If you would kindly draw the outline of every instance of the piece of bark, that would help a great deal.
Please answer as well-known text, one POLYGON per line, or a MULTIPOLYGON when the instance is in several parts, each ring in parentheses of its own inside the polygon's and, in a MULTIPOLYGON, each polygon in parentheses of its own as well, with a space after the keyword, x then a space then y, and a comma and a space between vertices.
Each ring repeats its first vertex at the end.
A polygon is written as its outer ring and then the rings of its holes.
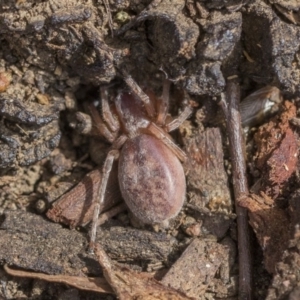
POLYGON ((281 109, 281 113, 266 124, 260 127, 255 136, 255 141, 257 145, 257 151, 254 157, 254 166, 261 171, 261 176, 251 189, 252 194, 241 201, 240 205, 247 208, 249 212, 250 223, 253 228, 264 253, 264 260, 267 271, 273 274, 276 270, 276 263, 280 261, 282 256, 288 245, 289 240, 293 234, 293 229, 290 225, 289 217, 284 204, 288 205, 287 200, 276 201, 278 197, 285 193, 285 187, 289 185, 289 180, 297 169, 298 157, 298 148, 297 135, 292 129, 289 120, 295 116, 296 112, 296 107, 292 102, 285 101, 281 109))
POLYGON ((102 268, 104 276, 111 286, 120 300, 183 300, 194 299, 187 296, 183 293, 172 288, 167 287, 162 284, 154 279, 144 274, 136 272, 125 267, 123 267, 113 263, 99 244, 97 244, 95 253, 102 268))
POLYGON ((254 165, 261 171, 261 179, 250 189, 257 194, 262 191, 275 200, 280 194, 284 186, 295 171, 297 167, 298 157, 298 151, 297 136, 292 127, 289 121, 296 116, 296 107, 292 102, 285 101, 281 109, 281 113, 266 124, 260 127, 254 138, 257 148, 254 165))
POLYGON ((188 157, 186 165, 188 172, 187 179, 189 190, 196 190, 197 193, 194 194, 189 203, 200 208, 206 208, 211 212, 228 213, 232 212, 232 203, 228 183, 228 178, 224 168, 223 150, 221 134, 219 128, 207 128, 204 132, 198 131, 193 137, 184 140, 185 148, 188 157))
POLYGON ((177 243, 175 239, 164 233, 156 233, 145 230, 140 230, 128 227, 118 226, 113 226, 113 222, 109 223, 109 224, 102 226, 101 230, 98 230, 97 235, 97 240, 102 246, 106 252, 108 252, 111 258, 120 261, 145 261, 150 262, 167 261, 171 253, 176 249, 177 243))
POLYGON ((232 222, 231 218, 233 206, 228 185, 228 177, 224 168, 224 155, 221 134, 219 128, 209 128, 204 131, 198 131, 194 136, 184 139, 185 148, 188 158, 185 166, 188 171, 187 177, 189 202, 189 207, 200 212, 203 216, 198 216, 203 222, 203 226, 213 234, 222 238, 232 222), (224 223, 224 218, 230 221, 224 223))
POLYGON ((274 201, 263 192, 260 196, 253 194, 241 201, 240 205, 247 208, 249 211, 249 215, 250 223, 263 250, 265 267, 269 273, 275 273, 276 264, 281 260, 282 255, 288 246, 288 242, 291 236, 290 227, 290 223, 287 212, 280 208, 274 206, 274 201))
MULTIPOLYGON (((40 216, 20 211, 7 211, 2 217, 0 247, 0 261, 7 263, 16 267, 29 270, 23 271, 6 268, 9 274, 28 278, 35 278, 53 282, 65 283, 73 286, 77 288, 101 292, 111 292, 102 278, 89 278, 83 273, 96 274, 101 273, 100 266, 95 262, 93 258, 86 253, 88 237, 81 233, 62 228, 59 224, 54 224, 44 219, 40 216), (100 286, 95 285, 100 282, 100 286)), ((181 293, 165 287, 147 275, 139 274, 135 276, 134 272, 122 267, 118 267, 118 276, 124 279, 128 278, 128 289, 139 282, 139 288, 137 292, 141 297, 124 298, 123 293, 121 299, 190 299, 181 293), (149 291, 155 293, 143 297, 149 291)), ((164 235, 153 233, 149 233, 145 231, 134 230, 125 236, 126 238, 137 235, 140 242, 144 241, 139 254, 141 260, 143 251, 151 250, 151 247, 159 249, 166 240, 170 242, 164 235), (153 245, 150 240, 157 234, 157 245, 153 245)), ((119 254, 125 259, 127 254, 119 254)), ((134 246, 139 248, 137 241, 134 246)), ((118 251, 121 253, 122 249, 118 251)))
POLYGON ((74 230, 64 229, 61 225, 52 223, 38 215, 22 211, 6 211, 1 217, 2 222, 0 228, 1 237, 0 242, 0 261, 16 267, 38 272, 49 274, 80 275, 82 271, 91 274, 100 274, 101 272, 94 259, 87 253, 88 241, 87 235, 74 230))
MULTIPOLYGON (((48 210, 47 217, 53 221, 65 224, 73 228, 77 226, 82 226, 88 223, 92 220, 94 211, 95 204, 99 195, 97 195, 102 176, 101 172, 102 168, 99 168, 90 172, 72 189, 62 196, 59 200, 54 203, 52 208, 48 210)), ((118 204, 122 199, 119 187, 117 174, 118 170, 116 162, 109 177, 107 188, 105 194, 104 201, 100 209, 103 212, 118 204)))
POLYGON ((214 278, 222 263, 228 259, 229 249, 225 246, 212 241, 204 240, 200 240, 196 238, 192 242, 163 278, 161 282, 165 285, 169 286, 186 293, 188 296, 200 299, 201 295, 204 295, 206 291, 211 285, 211 280, 214 278))
MULTIPOLYGON (((0 261, 16 267, 48 274, 81 275, 81 272, 98 276, 101 271, 95 262, 94 258, 87 253, 88 244, 89 238, 87 233, 63 228, 61 225, 52 223, 40 216, 22 211, 6 211, 1 217, 2 222, 0 228, 1 237, 0 242, 0 261)), ((135 229, 129 227, 109 226, 109 224, 100 231, 97 241, 102 244, 107 252, 115 259, 125 262, 130 262, 134 261, 142 264, 153 263, 161 261, 168 261, 168 257, 176 250, 176 244, 174 238, 169 237, 165 234, 135 229)))

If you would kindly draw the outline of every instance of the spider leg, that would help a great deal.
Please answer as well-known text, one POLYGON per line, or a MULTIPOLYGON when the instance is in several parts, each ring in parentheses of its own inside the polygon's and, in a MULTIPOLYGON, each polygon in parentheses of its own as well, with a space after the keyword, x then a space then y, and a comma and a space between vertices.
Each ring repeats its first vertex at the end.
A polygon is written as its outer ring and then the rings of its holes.
POLYGON ((130 88, 134 95, 138 97, 144 104, 147 112, 150 117, 153 118, 155 114, 155 110, 153 104, 147 94, 146 95, 143 91, 135 81, 129 74, 124 71, 123 72, 124 80, 126 83, 130 88))
POLYGON ((155 124, 156 123, 151 122, 149 126, 147 127, 146 131, 160 140, 177 156, 180 160, 184 162, 186 159, 186 155, 184 151, 178 146, 177 146, 171 138, 165 131, 165 130, 155 124))
POLYGON ((165 124, 165 122, 169 107, 169 98, 170 86, 171 82, 167 79, 165 79, 163 83, 163 90, 162 94, 161 99, 159 99, 158 109, 158 113, 157 117, 156 122, 157 125, 161 125, 165 124))
POLYGON ((185 106, 184 110, 180 113, 178 117, 172 120, 171 122, 164 126, 164 129, 168 132, 170 132, 176 129, 190 116, 192 112, 192 108, 189 106, 185 106))
POLYGON ((119 150, 125 142, 127 138, 125 135, 122 135, 113 143, 112 148, 107 155, 102 170, 102 178, 98 193, 98 200, 95 206, 94 211, 91 229, 90 238, 90 244, 89 248, 92 249, 95 243, 97 230, 98 219, 100 211, 101 204, 103 203, 105 193, 107 186, 108 179, 112 169, 112 167, 114 160, 118 158, 119 154, 119 150))
POLYGON ((115 140, 115 137, 111 131, 102 119, 98 111, 94 105, 90 103, 86 105, 89 111, 93 121, 93 130, 96 135, 98 135, 102 136, 108 141, 111 143, 115 140))
POLYGON ((192 108, 188 105, 185 105, 184 110, 180 113, 178 117, 174 119, 166 125, 164 126, 168 112, 169 106, 169 98, 170 84, 171 82, 167 79, 165 79, 163 85, 163 91, 162 96, 159 103, 158 109, 158 113, 157 117, 156 124, 163 127, 167 132, 170 132, 176 129, 190 116, 192 112, 192 108))
POLYGON ((101 100, 102 108, 102 116, 105 122, 108 126, 111 131, 114 132, 118 131, 120 128, 120 124, 118 120, 118 119, 115 118, 110 108, 108 100, 108 96, 107 89, 103 87, 101 88, 100 89, 101 100))
POLYGON ((99 197, 94 209, 94 211, 91 230, 90 237, 90 249, 92 249, 94 244, 95 244, 97 227, 99 212, 100 214, 100 209, 101 203, 103 203, 105 191, 107 186, 108 179, 111 171, 114 160, 118 157, 120 151, 116 150, 111 150, 107 155, 102 171, 102 175, 103 175, 100 186, 98 194, 99 194, 99 197))

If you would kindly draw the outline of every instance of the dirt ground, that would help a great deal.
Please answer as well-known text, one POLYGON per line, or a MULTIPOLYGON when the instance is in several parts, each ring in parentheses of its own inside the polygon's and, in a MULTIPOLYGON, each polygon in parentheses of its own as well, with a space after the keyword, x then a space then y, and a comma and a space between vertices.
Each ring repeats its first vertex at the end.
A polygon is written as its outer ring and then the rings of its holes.
MULTIPOLYGON (((278 100, 272 113, 265 113, 266 98, 258 95, 247 100, 241 106, 247 112, 255 111, 255 121, 245 132, 248 179, 251 195, 240 204, 249 210, 249 223, 252 228, 254 299, 300 299, 299 163, 300 27, 300 6, 298 1, 269 0, 260 1, 134 0, 114 1, 70 0, 24 1, 2 0, 0 6, 0 264, 12 269, 0 268, 0 299, 117 299, 103 277, 103 271, 94 255, 88 253, 88 226, 83 226, 91 220, 103 163, 110 145, 93 132, 87 104, 100 100, 100 89, 107 92, 111 104, 120 91, 128 88, 124 80, 128 73, 147 94, 160 96, 166 74, 171 82, 169 115, 177 116, 188 102, 194 113, 171 135, 189 157, 183 165, 187 183, 186 200, 180 213, 165 226, 142 225, 126 208, 119 192, 116 163, 110 178, 103 207, 102 224, 96 238, 111 259, 123 268, 133 269, 146 278, 155 278, 163 284, 156 288, 169 287, 186 294, 163 299, 238 299, 238 261, 236 217, 234 207, 232 174, 226 130, 218 102, 228 80, 235 78, 240 84, 242 98, 266 86, 272 86, 278 100), (90 277, 100 280, 98 286, 79 282, 90 277)), ((118 285, 134 285, 129 275, 118 285)), ((130 297, 125 299, 147 299, 130 297)))

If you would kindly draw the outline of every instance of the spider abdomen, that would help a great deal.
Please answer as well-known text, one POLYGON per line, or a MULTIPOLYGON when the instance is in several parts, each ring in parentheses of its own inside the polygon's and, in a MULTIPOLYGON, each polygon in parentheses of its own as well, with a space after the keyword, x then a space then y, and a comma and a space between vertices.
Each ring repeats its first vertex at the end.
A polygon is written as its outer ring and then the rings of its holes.
POLYGON ((184 171, 180 162, 170 149, 160 140, 152 136, 146 134, 142 134, 134 138, 127 140, 122 149, 119 160, 119 183, 122 195, 129 208, 135 216, 145 224, 161 223, 177 215, 182 207, 185 198, 186 186, 184 171))

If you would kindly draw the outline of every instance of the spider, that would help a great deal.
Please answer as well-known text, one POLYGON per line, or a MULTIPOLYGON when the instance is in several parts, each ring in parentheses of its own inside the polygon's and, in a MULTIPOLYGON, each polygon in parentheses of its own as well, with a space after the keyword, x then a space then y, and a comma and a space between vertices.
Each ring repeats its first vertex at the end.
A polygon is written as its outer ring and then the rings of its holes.
POLYGON ((168 133, 179 127, 190 115, 192 111, 191 107, 186 106, 179 116, 167 124, 166 119, 168 113, 170 81, 166 79, 163 84, 163 91, 160 99, 148 96, 128 74, 124 78, 131 91, 123 91, 118 94, 114 103, 117 119, 114 115, 109 105, 107 91, 101 87, 102 118, 94 106, 89 106, 93 121, 99 134, 112 144, 111 148, 107 155, 102 169, 103 175, 98 194, 99 198, 95 206, 90 237, 91 246, 95 244, 98 217, 100 212, 100 207, 103 200, 108 180, 114 160, 119 159, 118 166, 118 179, 121 193, 130 211, 141 221, 145 224, 163 223, 176 216, 181 209, 185 199, 186 187, 185 174, 181 163, 186 159, 186 154, 174 142, 168 133))

